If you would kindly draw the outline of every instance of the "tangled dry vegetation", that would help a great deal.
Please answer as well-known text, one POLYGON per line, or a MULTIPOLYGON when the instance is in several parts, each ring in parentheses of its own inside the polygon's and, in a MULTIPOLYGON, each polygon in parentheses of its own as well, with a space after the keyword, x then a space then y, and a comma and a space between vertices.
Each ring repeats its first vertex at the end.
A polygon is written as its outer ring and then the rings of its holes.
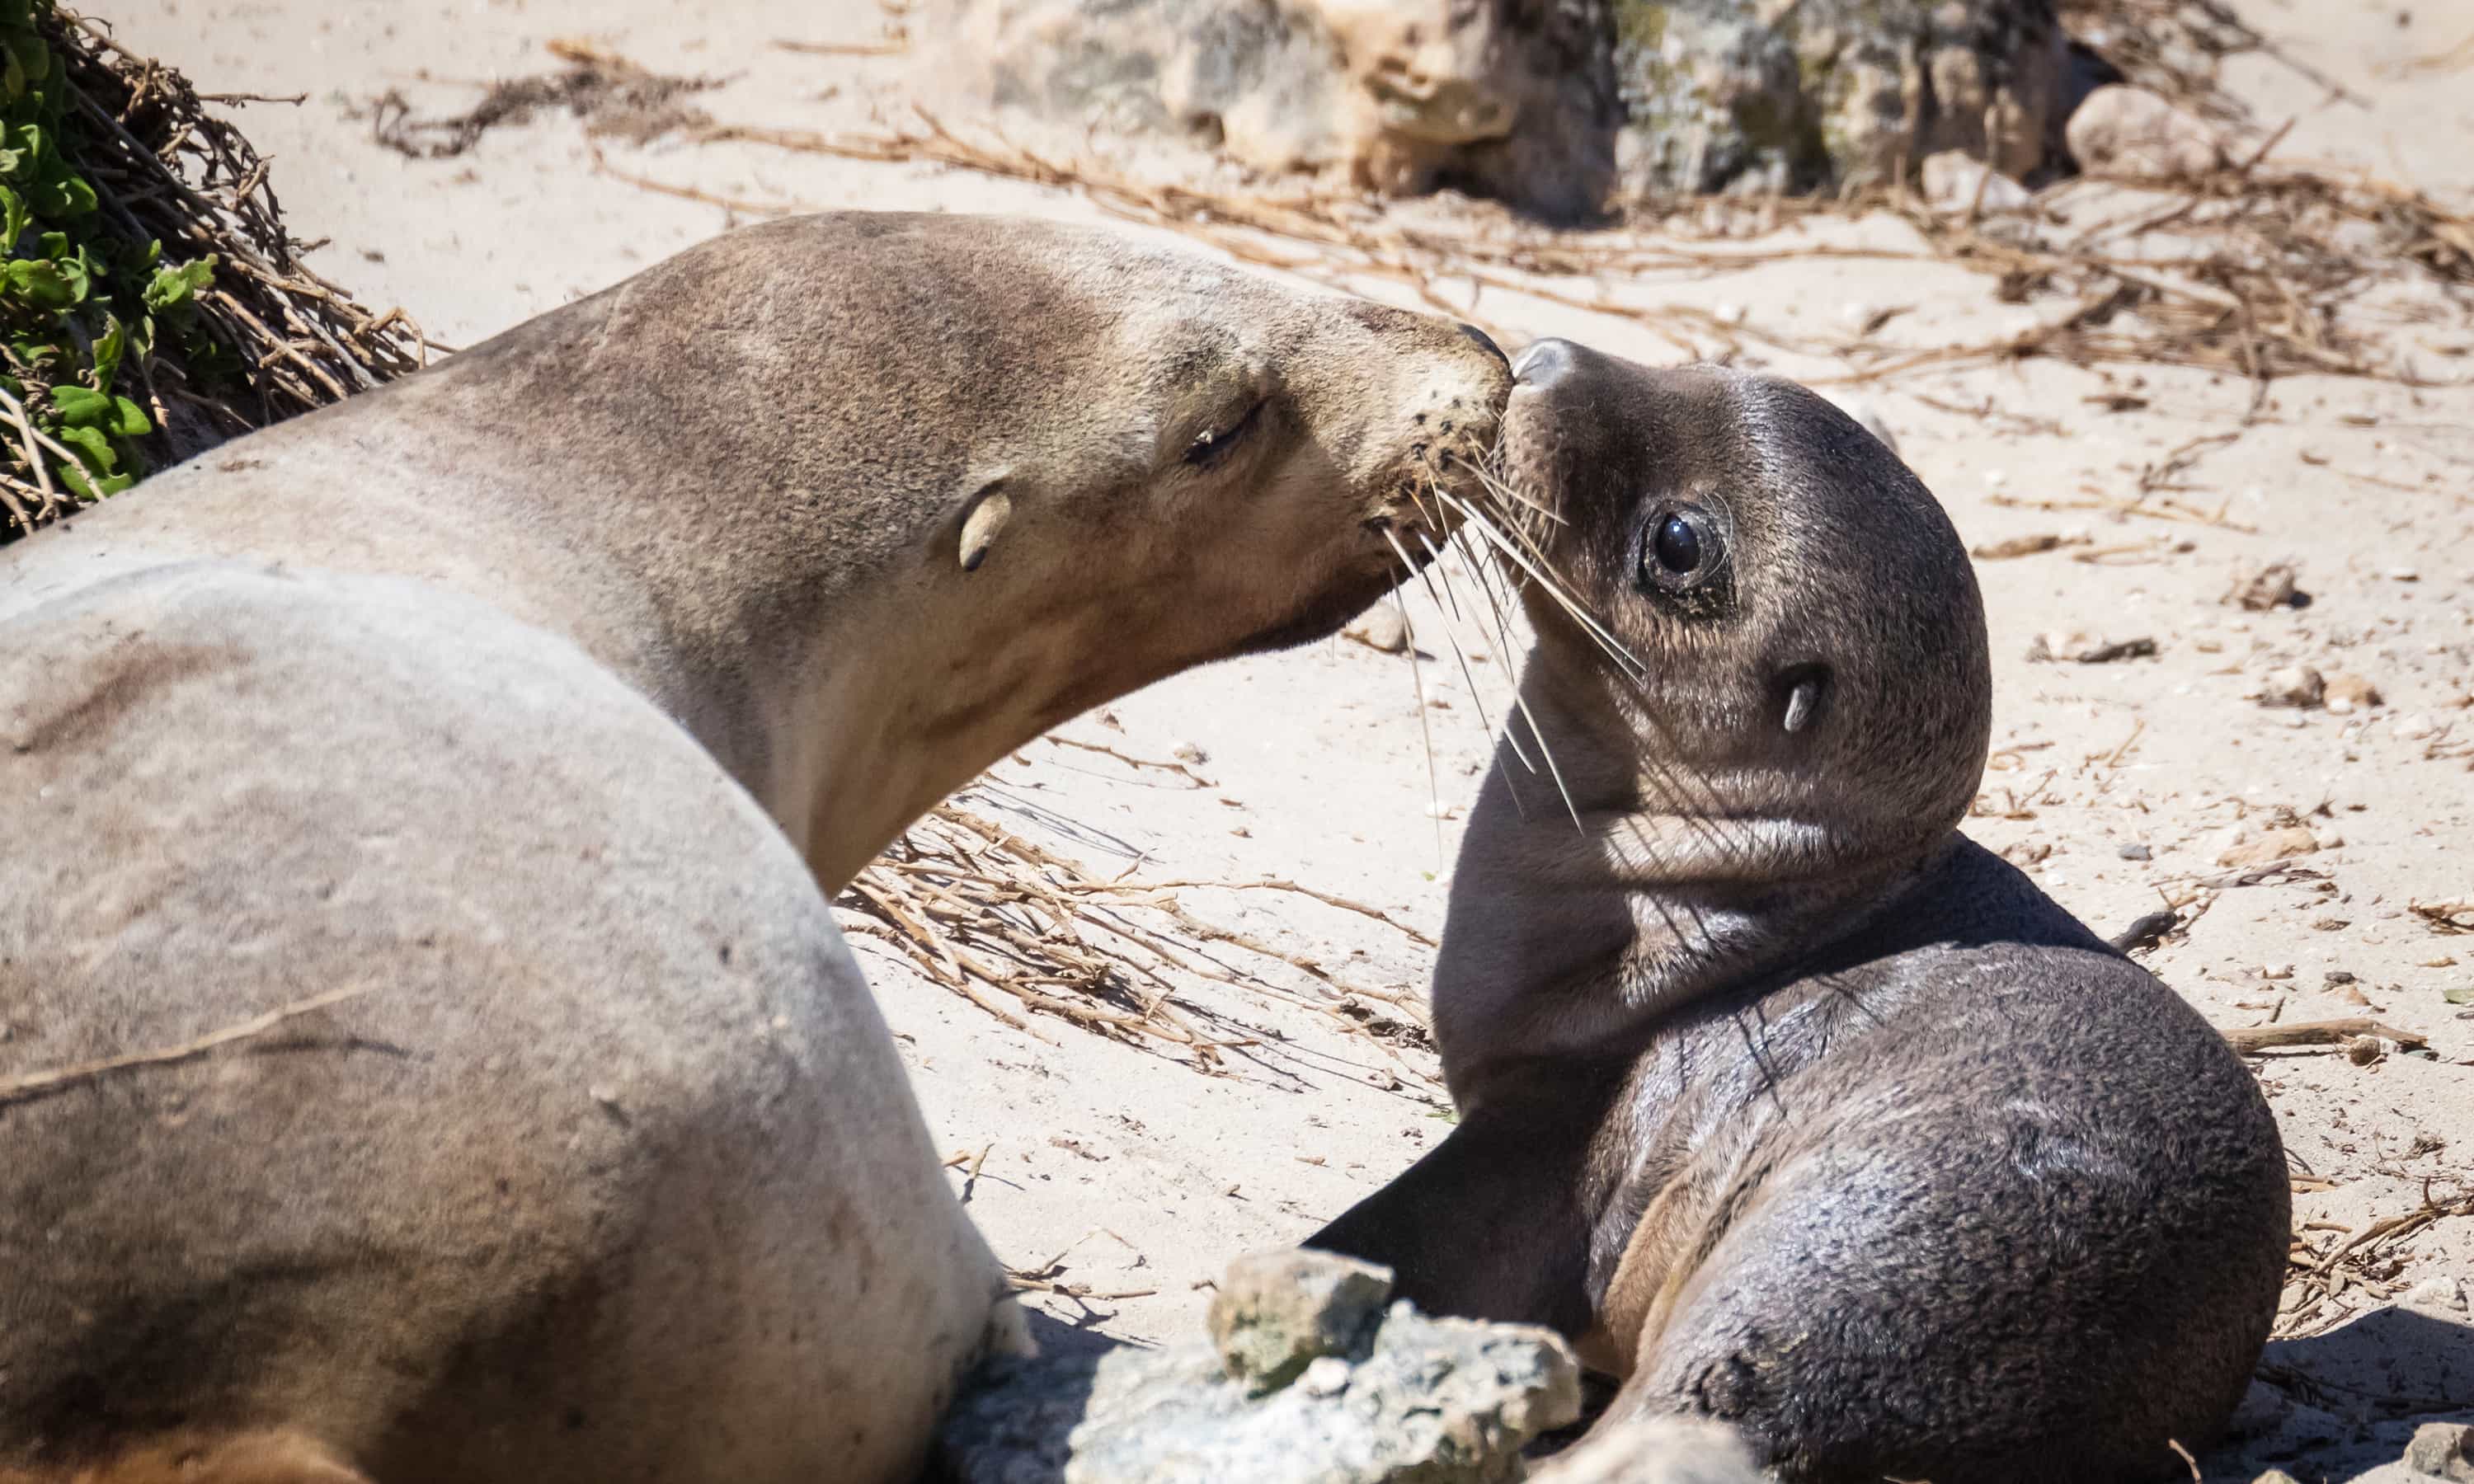
POLYGON ((0 370, 0 540, 9 539, 230 437, 340 400, 424 364, 427 343, 401 310, 373 313, 302 261, 306 247, 288 236, 265 163, 219 108, 242 102, 298 102, 202 95, 177 71, 124 49, 101 21, 21 2, 26 31, 41 40, 49 60, 11 100, 31 116, 13 127, 7 152, 30 217, 13 212, 4 370, 0 370))

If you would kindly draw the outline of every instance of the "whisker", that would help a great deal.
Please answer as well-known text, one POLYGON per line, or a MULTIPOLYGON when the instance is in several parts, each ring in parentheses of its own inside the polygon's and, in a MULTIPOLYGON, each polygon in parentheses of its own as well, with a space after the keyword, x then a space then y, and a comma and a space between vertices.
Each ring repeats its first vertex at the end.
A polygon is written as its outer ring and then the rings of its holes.
MULTIPOLYGON (((1445 619, 1446 640, 1462 672, 1485 735, 1491 743, 1496 734, 1481 690, 1467 660, 1467 647, 1461 643, 1451 620, 1445 619)), ((1427 572, 1442 566, 1442 553, 1421 532, 1419 537, 1432 556, 1427 572)), ((1444 569, 1443 587, 1453 594, 1451 609, 1454 619, 1459 617, 1459 607, 1449 573, 1444 569)), ((1525 821, 1526 812, 1516 792, 1513 802, 1525 821)))
POLYGON ((1596 640, 1609 657, 1618 662, 1628 676, 1636 680, 1646 679, 1647 668, 1589 612, 1582 603, 1511 544, 1492 521, 1479 512, 1461 505, 1466 524, 1475 526, 1485 538, 1528 574, 1571 617, 1578 621, 1596 640))
MULTIPOLYGON (((1463 549, 1492 611, 1500 652, 1504 657, 1507 676, 1511 677, 1512 656, 1515 649, 1501 599, 1492 582, 1493 561, 1469 552, 1465 545, 1463 549)), ((1536 762, 1532 761, 1508 724, 1501 736, 1519 762, 1534 776, 1540 771, 1536 762)), ((1514 678, 1513 682, 1516 700, 1517 681, 1514 678)), ((1457 531, 1453 539, 1457 543, 1462 539, 1457 531)))
MULTIPOLYGON (((1404 654, 1411 670, 1429 779, 1430 795, 1440 867, 1447 865, 1448 854, 1442 826, 1443 811, 1440 795, 1440 785, 1429 717, 1423 690, 1422 673, 1418 660, 1419 647, 1407 605, 1395 589, 1391 598, 1401 619, 1407 644, 1404 654)), ((1402 581, 1406 581, 1409 572, 1404 569, 1402 581)))

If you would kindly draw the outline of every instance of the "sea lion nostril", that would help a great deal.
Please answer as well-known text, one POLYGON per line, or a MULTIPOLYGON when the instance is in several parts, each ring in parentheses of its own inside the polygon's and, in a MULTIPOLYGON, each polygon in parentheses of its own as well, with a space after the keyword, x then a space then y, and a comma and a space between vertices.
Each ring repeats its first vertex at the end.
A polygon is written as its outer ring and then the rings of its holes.
POLYGON ((1575 362, 1575 348, 1570 342, 1553 337, 1533 342, 1511 366, 1516 382, 1535 388, 1541 388, 1550 384, 1571 370, 1575 362))
POLYGON ((1472 324, 1463 323, 1459 325, 1461 333, 1499 359, 1509 364, 1509 358, 1493 339, 1483 330, 1472 324))

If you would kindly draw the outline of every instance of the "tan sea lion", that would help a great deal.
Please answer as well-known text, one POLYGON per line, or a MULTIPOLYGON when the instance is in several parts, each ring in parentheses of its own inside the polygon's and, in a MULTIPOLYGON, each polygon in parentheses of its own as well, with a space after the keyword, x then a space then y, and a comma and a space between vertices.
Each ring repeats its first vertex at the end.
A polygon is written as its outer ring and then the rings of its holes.
POLYGON ((1967 555, 1932 496, 1887 449, 1818 396, 1788 384, 1716 369, 1651 370, 1556 341, 1524 351, 1499 445, 1504 484, 1553 514, 1527 527, 1578 612, 1532 584, 1523 601, 1538 636, 1519 687, 1534 735, 1568 788, 1571 809, 1506 750, 1469 820, 1434 983, 1436 1033, 1462 1121, 1442 1145, 1310 1243, 1395 1267, 1402 1295, 1434 1311, 1557 1325, 1622 1382, 1606 1423, 1682 1413, 1732 1424, 1780 1478, 1831 1483, 2093 1484, 2184 1475, 2242 1398, 2276 1311, 2288 1247, 2289 1186, 2276 1126, 2253 1079, 2197 1013, 1957 829, 1981 781, 1992 694, 1980 599, 1967 555))
POLYGON ((1510 374, 1484 337, 1426 317, 1314 294, 1107 233, 1023 221, 850 212, 729 234, 389 388, 228 445, 0 558, 0 1478, 224 1484, 897 1479, 915 1468, 947 1393, 988 1331, 1003 1275, 958 1203, 826 898, 929 804, 1056 721, 1185 666, 1332 633, 1401 575, 1393 544, 1487 449, 1510 374))

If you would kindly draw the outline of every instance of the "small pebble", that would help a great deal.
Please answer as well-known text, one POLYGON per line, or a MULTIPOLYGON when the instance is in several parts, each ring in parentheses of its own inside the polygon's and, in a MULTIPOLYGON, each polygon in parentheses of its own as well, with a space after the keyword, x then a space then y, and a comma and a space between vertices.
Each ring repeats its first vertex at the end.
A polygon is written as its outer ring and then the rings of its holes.
POLYGON ((2323 700, 2326 709, 2335 714, 2345 714, 2382 705, 2384 698, 2375 685, 2365 678, 2348 673, 2340 673, 2326 679, 2323 689, 2323 700))
POLYGON ((2429 716, 2417 712, 2399 718, 2392 726, 2392 734, 2400 740, 2412 741, 2427 739, 2437 733, 2438 728, 2429 716))
POLYGON ((1324 1355, 1310 1362, 1298 1383, 1308 1396, 1330 1397, 1344 1391, 1349 1383, 1352 1368, 1348 1361, 1338 1356, 1324 1355))
POLYGON ((2324 682, 2319 672, 2308 666, 2286 666, 2270 671, 2264 679, 2259 703, 2262 706, 2307 708, 2318 706, 2324 697, 2324 682))
POLYGON ((1382 653, 1396 654, 1405 652, 1409 646, 1409 634, 1405 618, 1397 609, 1387 603, 1372 610, 1343 630, 1344 636, 1382 653))
POLYGON ((2152 859, 2152 852, 2149 846, 2141 842, 2127 842, 2118 848, 2118 855, 2123 860, 2144 862, 2152 859))
POLYGON ((2261 978, 2268 981, 2287 981, 2293 977, 2295 966, 2287 963, 2264 966, 2260 971, 2261 978))
POLYGON ((1173 750, 1173 756, 1182 762, 1193 765, 1200 765, 1208 761, 1208 753, 1199 745, 1190 741, 1178 743, 1173 750))

